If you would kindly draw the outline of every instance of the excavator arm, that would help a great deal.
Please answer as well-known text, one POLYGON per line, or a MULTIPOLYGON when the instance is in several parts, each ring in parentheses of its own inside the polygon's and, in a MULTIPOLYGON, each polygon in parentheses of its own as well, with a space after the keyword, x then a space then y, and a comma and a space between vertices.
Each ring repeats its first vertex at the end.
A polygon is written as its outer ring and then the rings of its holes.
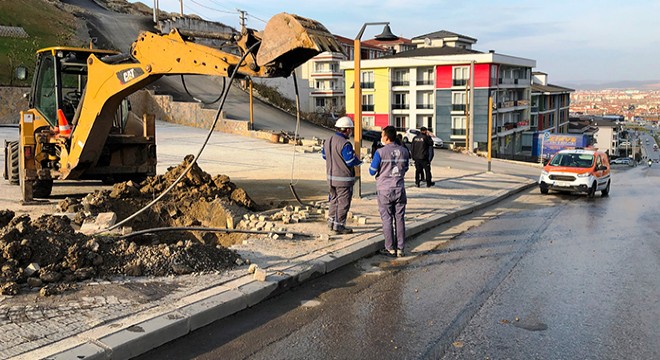
POLYGON ((93 54, 87 58, 87 83, 74 119, 74 126, 68 146, 61 148, 59 172, 62 179, 77 179, 89 169, 95 165, 101 155, 106 140, 110 133, 116 110, 124 98, 165 75, 193 74, 229 76, 235 71, 239 77, 286 77, 297 67, 323 51, 342 52, 334 37, 319 22, 282 12, 271 19, 262 33, 243 28, 240 35, 229 36, 229 40, 234 41, 241 54, 235 54, 189 41, 176 29, 172 29, 169 34, 161 35, 149 32, 142 32, 132 46, 130 56, 115 55, 100 58, 93 54), (244 54, 244 61, 239 61, 244 54))

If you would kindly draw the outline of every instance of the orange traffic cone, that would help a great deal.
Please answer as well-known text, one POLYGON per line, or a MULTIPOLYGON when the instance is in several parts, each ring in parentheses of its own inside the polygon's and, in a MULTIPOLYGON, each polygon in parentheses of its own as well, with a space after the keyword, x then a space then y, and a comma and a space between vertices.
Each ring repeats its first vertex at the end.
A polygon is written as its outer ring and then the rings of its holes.
POLYGON ((65 137, 70 137, 71 133, 71 127, 68 122, 62 110, 58 109, 57 113, 58 117, 58 125, 59 135, 65 137))

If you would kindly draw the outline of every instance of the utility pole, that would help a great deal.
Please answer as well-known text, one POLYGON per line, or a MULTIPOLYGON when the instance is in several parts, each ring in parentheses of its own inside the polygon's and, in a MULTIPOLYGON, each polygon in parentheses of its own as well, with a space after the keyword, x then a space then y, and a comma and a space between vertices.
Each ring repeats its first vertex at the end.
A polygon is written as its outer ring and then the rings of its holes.
POLYGON ((236 10, 240 13, 240 20, 241 28, 245 28, 246 24, 246 16, 247 12, 239 9, 236 10))
POLYGON ((474 127, 474 73, 475 61, 472 59, 470 67, 470 81, 469 104, 469 127, 471 130, 469 133, 469 139, 468 151, 472 153, 475 150, 473 149, 474 141, 473 142, 475 130, 474 127))
POLYGON ((158 22, 158 9, 159 5, 158 0, 154 0, 153 4, 153 22, 157 24, 158 22))

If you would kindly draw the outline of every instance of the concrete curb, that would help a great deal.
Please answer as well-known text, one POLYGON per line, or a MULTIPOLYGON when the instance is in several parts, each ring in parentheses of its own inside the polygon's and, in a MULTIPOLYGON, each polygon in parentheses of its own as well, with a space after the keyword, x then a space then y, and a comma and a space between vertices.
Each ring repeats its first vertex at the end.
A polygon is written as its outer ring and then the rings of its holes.
MULTIPOLYGON (((190 296, 181 300, 181 304, 174 304, 172 308, 149 314, 136 314, 101 327, 17 357, 28 359, 40 358, 51 359, 126 359, 139 355, 209 324, 245 309, 307 281, 374 254, 383 246, 383 234, 374 236, 342 248, 296 264, 279 264, 267 269, 269 273, 266 282, 260 282, 247 275, 224 284, 190 296)), ((491 195, 447 213, 436 214, 426 219, 413 222, 407 228, 407 236, 412 237, 439 225, 494 204, 510 196, 535 186, 537 182, 530 181, 511 189, 498 191, 491 195)))

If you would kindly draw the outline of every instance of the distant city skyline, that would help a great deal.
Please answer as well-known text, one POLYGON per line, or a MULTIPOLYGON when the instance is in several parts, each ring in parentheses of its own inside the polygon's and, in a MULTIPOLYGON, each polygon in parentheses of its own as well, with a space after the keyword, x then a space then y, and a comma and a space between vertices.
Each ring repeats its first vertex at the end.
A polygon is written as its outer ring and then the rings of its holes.
MULTIPOLYGON (((239 15, 237 9, 247 11, 247 24, 250 28, 263 29, 267 20, 278 12, 289 12, 320 21, 334 34, 353 39, 365 22, 389 21, 392 31, 399 36, 410 38, 441 30, 447 30, 478 39, 473 49, 485 52, 493 49, 498 53, 536 60, 538 66, 532 70, 548 73, 550 83, 574 85, 579 84, 598 84, 628 81, 654 81, 649 85, 660 89, 660 27, 656 16, 660 11, 660 0, 558 0, 545 2, 521 0, 498 1, 490 0, 475 0, 460 3, 444 0, 360 0, 310 1, 304 2, 289 0, 272 1, 220 0, 183 0, 185 14, 198 14, 205 19, 221 22, 239 28, 239 15)), ((180 0, 158 0, 161 10, 178 13, 180 8, 180 0)), ((361 39, 366 40, 381 32, 382 26, 369 26, 361 39)), ((153 6, 153 1, 141 0, 148 6, 153 6)))

